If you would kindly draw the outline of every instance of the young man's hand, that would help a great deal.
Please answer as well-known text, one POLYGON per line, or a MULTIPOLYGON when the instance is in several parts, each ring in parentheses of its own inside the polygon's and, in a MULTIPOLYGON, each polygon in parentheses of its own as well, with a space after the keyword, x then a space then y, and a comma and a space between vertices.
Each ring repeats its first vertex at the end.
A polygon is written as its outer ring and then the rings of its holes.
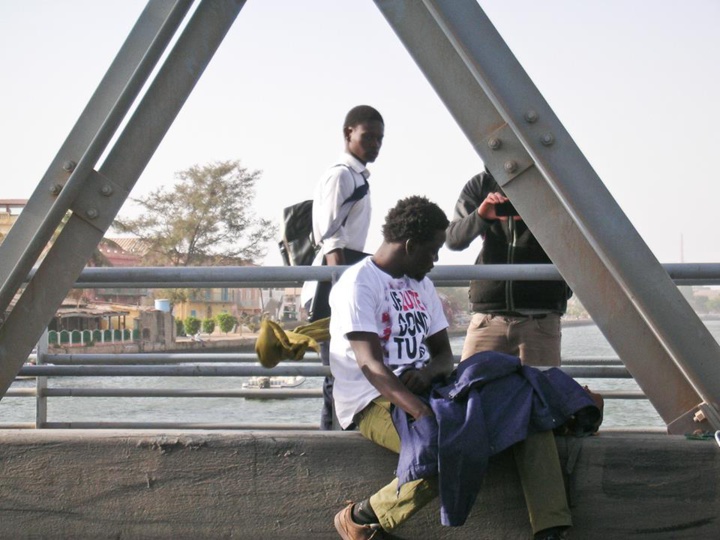
MULTIPOLYGON (((431 376, 425 371, 412 368, 407 370, 400 375, 400 380, 409 390, 415 394, 425 394, 430 389, 431 383, 431 376)), ((416 421, 426 416, 434 416, 432 409, 420 400, 419 409, 409 412, 416 421)))
POLYGON ((400 379, 410 391, 416 394, 424 394, 430 389, 431 383, 431 378, 426 372, 412 368, 405 371, 401 374, 400 379))
POLYGON ((410 413, 413 417, 415 421, 417 421, 427 416, 435 416, 431 408, 423 403, 423 406, 416 411, 410 413))

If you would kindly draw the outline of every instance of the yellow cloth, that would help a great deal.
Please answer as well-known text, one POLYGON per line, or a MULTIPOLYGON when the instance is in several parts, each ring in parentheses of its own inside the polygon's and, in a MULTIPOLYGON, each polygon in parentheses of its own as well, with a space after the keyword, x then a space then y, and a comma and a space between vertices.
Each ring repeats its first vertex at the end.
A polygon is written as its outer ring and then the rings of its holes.
POLYGON ((319 342, 329 340, 329 318, 324 318, 309 324, 297 327, 294 331, 286 331, 278 324, 268 319, 262 320, 255 346, 255 350, 262 366, 268 368, 274 368, 282 359, 301 360, 308 348, 320 352, 319 342))

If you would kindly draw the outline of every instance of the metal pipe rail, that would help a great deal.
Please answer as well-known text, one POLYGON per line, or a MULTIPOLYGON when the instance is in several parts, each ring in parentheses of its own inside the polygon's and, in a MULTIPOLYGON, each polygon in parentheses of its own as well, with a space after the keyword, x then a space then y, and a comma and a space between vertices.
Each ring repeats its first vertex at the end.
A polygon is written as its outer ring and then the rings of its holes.
MULTIPOLYGON (((208 397, 213 398, 280 399, 322 398, 322 389, 286 389, 242 390, 210 390, 176 389, 98 388, 46 388, 40 392, 43 396, 50 397, 162 397, 173 398, 177 397, 188 398, 208 397)), ((646 399, 645 393, 637 391, 614 391, 606 390, 601 392, 605 399, 629 400, 646 399)), ((11 389, 7 392, 7 396, 18 397, 35 397, 39 394, 35 388, 11 389)))
POLYGON ((279 365, 271 370, 258 365, 134 365, 125 366, 109 365, 73 365, 59 366, 47 365, 25 366, 21 369, 21 374, 29 376, 75 377, 232 377, 267 376, 293 376, 300 375, 316 377, 323 377, 329 374, 329 367, 317 364, 296 363, 279 365))
POLYGON ((160 397, 171 398, 234 398, 257 399, 285 399, 308 398, 322 398, 322 389, 261 389, 239 390, 224 389, 214 390, 175 389, 133 388, 47 388, 42 391, 43 395, 49 397, 145 397, 156 398, 160 397))
MULTIPOLYGON (((217 287, 288 287, 297 286, 308 280, 331 281, 348 267, 307 267, 123 267, 113 268, 96 267, 84 269, 73 288, 144 287, 148 288, 217 287)), ((478 279, 551 281, 562 279, 555 266, 542 264, 517 264, 499 265, 438 265, 428 275, 437 286, 465 286, 469 281, 478 279)), ((683 263, 661 265, 678 285, 720 285, 720 263, 683 263)), ((34 269, 28 277, 34 276, 34 269)))
MULTIPOLYGON (((122 365, 145 364, 172 364, 195 363, 247 363, 258 364, 258 356, 254 353, 119 353, 117 354, 48 354, 43 356, 43 364, 66 365, 122 365)), ((317 353, 305 353, 303 361, 311 363, 319 363, 320 359, 317 353)))
MULTIPOLYGON (((319 431, 319 426, 315 424, 287 423, 278 424, 270 423, 253 423, 235 424, 188 422, 63 422, 47 422, 44 427, 51 429, 133 429, 166 430, 186 429, 199 430, 261 430, 294 431, 319 431)), ((15 424, 15 429, 35 426, 24 424, 15 424)))
MULTIPOLYGON (((127 365, 123 366, 113 365, 68 365, 62 366, 46 365, 24 366, 19 373, 24 376, 83 377, 201 377, 292 376, 300 375, 315 377, 323 377, 330 374, 330 367, 305 363, 295 363, 293 364, 281 364, 270 370, 258 365, 240 365, 224 366, 202 365, 127 365)), ((608 378, 623 379, 632 378, 629 372, 622 366, 569 366, 560 368, 573 378, 608 378)))
MULTIPOLYGON (((250 363, 257 364, 258 357, 255 353, 120 353, 116 354, 47 354, 43 356, 43 364, 66 365, 122 365, 145 364, 219 363, 250 363)), ((563 358, 562 363, 563 367, 567 366, 590 365, 623 365, 618 357, 579 357, 577 358, 563 358)), ((305 354, 303 361, 311 363, 321 362, 318 354, 313 352, 305 354)), ((454 355, 455 365, 460 361, 460 356, 454 355)))

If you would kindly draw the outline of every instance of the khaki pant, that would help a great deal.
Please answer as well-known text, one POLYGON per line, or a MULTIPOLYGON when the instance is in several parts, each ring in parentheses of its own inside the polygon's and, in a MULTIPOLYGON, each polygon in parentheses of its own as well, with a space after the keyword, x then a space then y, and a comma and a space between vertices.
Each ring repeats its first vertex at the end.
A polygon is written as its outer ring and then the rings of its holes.
MULTIPOLYGON (((558 454, 552 432, 543 432, 532 436, 511 448, 517 466, 533 532, 556 526, 572 526, 571 517, 567 502, 558 454)), ((397 478, 370 497, 370 503, 383 529, 390 531, 408 519, 439 494, 437 476, 403 484, 398 494, 397 478)), ((361 433, 371 441, 396 453, 400 452, 400 440, 391 418, 389 401, 384 398, 378 398, 357 415, 356 422, 361 433)))
POLYGON ((496 351, 520 357, 523 364, 534 366, 559 366, 561 362, 561 330, 560 315, 555 313, 532 317, 517 317, 489 314, 475 313, 470 322, 461 355, 461 361, 478 352, 487 351, 496 351))

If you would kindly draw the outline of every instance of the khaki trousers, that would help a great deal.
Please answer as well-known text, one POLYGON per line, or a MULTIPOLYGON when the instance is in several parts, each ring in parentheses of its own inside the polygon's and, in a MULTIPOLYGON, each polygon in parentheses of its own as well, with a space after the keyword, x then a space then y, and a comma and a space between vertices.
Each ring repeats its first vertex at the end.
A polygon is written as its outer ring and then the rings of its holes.
POLYGON ((470 322, 461 355, 461 361, 478 352, 487 351, 494 351, 518 356, 524 365, 537 366, 560 366, 561 360, 561 330, 560 315, 556 313, 532 317, 526 317, 504 316, 492 314, 475 313, 470 322))

